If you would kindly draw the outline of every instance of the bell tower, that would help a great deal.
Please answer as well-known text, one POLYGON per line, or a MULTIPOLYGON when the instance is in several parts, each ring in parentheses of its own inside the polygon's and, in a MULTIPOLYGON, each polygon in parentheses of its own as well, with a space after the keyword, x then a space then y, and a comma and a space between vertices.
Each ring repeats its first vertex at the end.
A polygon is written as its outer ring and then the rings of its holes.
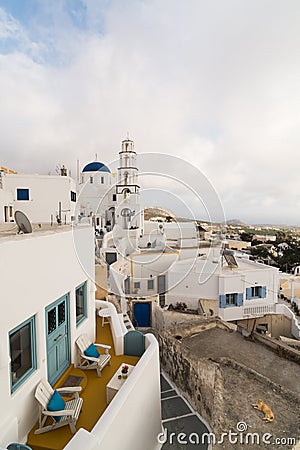
POLYGON ((134 149, 134 142, 128 138, 122 141, 122 147, 119 153, 118 183, 119 189, 125 188, 130 191, 131 194, 138 193, 139 189, 138 182, 138 169, 136 163, 136 153, 134 149))
POLYGON ((127 229, 135 229, 140 228, 142 219, 141 218, 139 191, 140 187, 138 184, 138 170, 136 160, 137 155, 134 147, 134 143, 131 139, 127 138, 122 141, 121 151, 119 153, 118 181, 116 187, 118 209, 117 214, 117 221, 122 228, 127 229))

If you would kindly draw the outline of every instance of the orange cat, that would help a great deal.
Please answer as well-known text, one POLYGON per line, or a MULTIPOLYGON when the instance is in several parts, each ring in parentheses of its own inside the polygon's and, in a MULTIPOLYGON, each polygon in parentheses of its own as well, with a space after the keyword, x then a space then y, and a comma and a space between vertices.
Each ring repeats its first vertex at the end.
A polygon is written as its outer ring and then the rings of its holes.
POLYGON ((266 404, 260 399, 258 399, 256 403, 257 404, 252 404, 253 407, 261 411, 265 414, 265 417, 262 419, 265 420, 267 422, 273 422, 274 420, 274 415, 270 407, 266 404))

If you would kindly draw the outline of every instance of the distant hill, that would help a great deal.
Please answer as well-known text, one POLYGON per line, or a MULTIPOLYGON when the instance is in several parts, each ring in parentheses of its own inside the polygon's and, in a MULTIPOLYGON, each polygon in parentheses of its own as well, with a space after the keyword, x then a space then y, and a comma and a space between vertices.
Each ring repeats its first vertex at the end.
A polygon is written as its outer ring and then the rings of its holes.
POLYGON ((241 226, 243 227, 248 226, 248 225, 241 220, 239 219, 231 219, 224 222, 222 223, 225 225, 226 225, 241 226))
POLYGON ((149 220, 155 218, 162 218, 164 219, 169 218, 170 221, 175 221, 176 219, 175 215, 171 211, 164 208, 156 207, 149 207, 144 209, 144 216, 145 220, 149 220))

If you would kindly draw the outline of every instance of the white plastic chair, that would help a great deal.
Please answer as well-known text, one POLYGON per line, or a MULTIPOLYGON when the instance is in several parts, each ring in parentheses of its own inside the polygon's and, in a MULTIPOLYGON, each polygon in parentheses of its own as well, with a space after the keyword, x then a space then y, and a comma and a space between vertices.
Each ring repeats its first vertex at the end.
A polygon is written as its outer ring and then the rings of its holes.
POLYGON ((79 386, 75 387, 64 387, 56 389, 59 393, 74 393, 74 399, 66 402, 64 410, 56 411, 49 411, 47 408, 49 402, 54 392, 50 384, 44 379, 36 387, 35 397, 39 403, 39 428, 33 433, 39 434, 59 428, 66 425, 70 425, 70 429, 73 434, 76 432, 76 423, 82 408, 83 400, 78 393, 83 389, 79 386), (52 419, 53 423, 49 425, 44 425, 48 417, 52 419), (58 421, 57 417, 61 417, 58 421))
POLYGON ((101 372, 106 365, 110 365, 111 356, 109 353, 111 346, 107 345, 94 343, 95 347, 99 350, 104 349, 105 353, 99 353, 99 357, 95 357, 87 356, 84 352, 89 348, 92 343, 92 341, 88 338, 87 334, 82 334, 77 338, 76 343, 79 349, 80 356, 80 360, 77 364, 76 367, 81 369, 86 370, 96 369, 98 377, 101 377, 101 372))

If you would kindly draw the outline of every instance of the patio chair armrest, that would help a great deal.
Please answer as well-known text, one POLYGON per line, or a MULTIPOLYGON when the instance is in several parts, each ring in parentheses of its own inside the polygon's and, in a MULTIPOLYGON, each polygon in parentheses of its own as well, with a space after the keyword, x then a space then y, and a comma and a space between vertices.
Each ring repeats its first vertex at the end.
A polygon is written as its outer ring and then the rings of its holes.
POLYGON ((67 410, 53 411, 44 410, 43 413, 44 415, 51 416, 69 416, 69 415, 73 416, 75 414, 75 410, 71 409, 67 410))
POLYGON ((82 388, 81 386, 76 386, 72 387, 65 387, 57 388, 56 390, 61 393, 74 393, 79 392, 83 389, 82 388))
POLYGON ((100 344, 95 343, 95 345, 94 343, 95 347, 99 347, 104 349, 109 350, 111 349, 111 346, 110 345, 100 344))

